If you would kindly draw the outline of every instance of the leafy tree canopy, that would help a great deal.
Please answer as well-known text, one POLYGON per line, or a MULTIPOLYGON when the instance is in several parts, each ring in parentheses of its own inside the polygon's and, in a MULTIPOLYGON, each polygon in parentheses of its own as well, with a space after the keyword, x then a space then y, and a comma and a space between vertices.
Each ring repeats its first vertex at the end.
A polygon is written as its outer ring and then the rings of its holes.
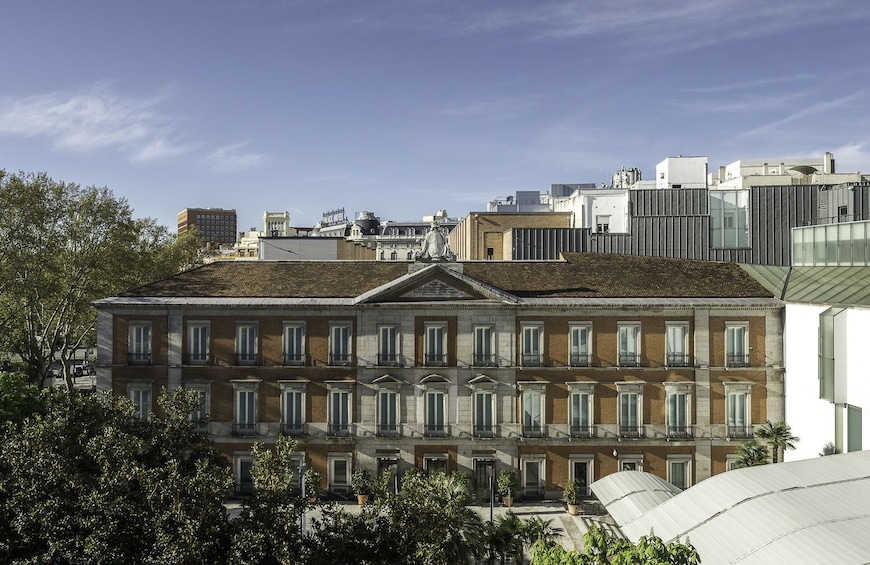
POLYGON ((5 242, 0 248, 0 352, 19 356, 24 363, 29 381, 41 385, 52 362, 61 361, 70 388, 69 362, 76 349, 94 346, 96 314, 91 302, 177 273, 202 261, 199 243, 193 232, 177 237, 151 219, 135 219, 126 199, 115 197, 108 188, 87 187, 53 180, 44 173, 9 173, 0 169, 0 241, 5 242))

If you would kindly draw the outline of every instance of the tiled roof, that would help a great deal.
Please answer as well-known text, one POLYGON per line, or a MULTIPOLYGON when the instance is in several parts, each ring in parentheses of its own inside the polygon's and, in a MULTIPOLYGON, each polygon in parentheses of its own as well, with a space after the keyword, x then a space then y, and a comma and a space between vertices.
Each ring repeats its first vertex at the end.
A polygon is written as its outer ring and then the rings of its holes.
MULTIPOLYGON (((769 298, 773 295, 736 264, 665 258, 656 258, 609 254, 575 253, 565 255, 565 261, 528 262, 467 262, 461 264, 463 274, 521 298, 769 298)), ((131 290, 121 295, 125 297, 206 297, 229 298, 253 297, 272 298, 346 298, 355 297, 408 274, 410 263, 369 261, 287 262, 255 261, 251 262, 215 262, 162 281, 131 290)))

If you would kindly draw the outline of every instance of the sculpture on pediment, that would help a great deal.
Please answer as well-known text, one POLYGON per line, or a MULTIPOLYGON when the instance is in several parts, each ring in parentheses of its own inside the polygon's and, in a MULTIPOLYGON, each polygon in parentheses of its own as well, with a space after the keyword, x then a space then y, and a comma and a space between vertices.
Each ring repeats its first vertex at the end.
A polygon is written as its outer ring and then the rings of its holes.
POLYGON ((440 229, 438 223, 433 221, 428 232, 423 239, 421 249, 415 256, 416 260, 425 262, 432 261, 455 261, 455 255, 450 251, 446 236, 440 229))

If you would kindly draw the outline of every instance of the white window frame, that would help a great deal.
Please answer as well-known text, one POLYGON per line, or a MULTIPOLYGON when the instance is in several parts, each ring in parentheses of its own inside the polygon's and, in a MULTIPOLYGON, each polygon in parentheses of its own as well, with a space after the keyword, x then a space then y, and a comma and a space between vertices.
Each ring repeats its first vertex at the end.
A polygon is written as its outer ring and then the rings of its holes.
POLYGON ((449 456, 445 453, 427 453, 423 455, 423 467, 425 472, 429 475, 436 470, 431 468, 431 464, 436 461, 439 462, 439 468, 443 462, 443 470, 445 474, 449 472, 449 456))
POLYGON ((666 397, 665 414, 666 412, 666 435, 670 438, 690 438, 693 436, 692 417, 692 387, 685 383, 665 383, 666 397), (679 421, 681 416, 683 421, 679 421))
POLYGON ((594 480, 594 456, 590 455, 576 456, 577 455, 569 456, 569 480, 579 482, 583 491, 580 495, 587 497, 591 495, 589 486, 594 480), (581 478, 577 476, 575 463, 586 463, 586 476, 581 478))
POLYGON ((209 364, 210 354, 210 340, 211 334, 209 321, 204 321, 192 320, 187 323, 188 351, 188 365, 204 365, 209 364), (202 342, 203 332, 204 334, 204 345, 202 342))
POLYGON ((259 335, 257 322, 238 322, 235 327, 235 343, 236 365, 257 365, 259 335))
POLYGON ((545 412, 546 400, 546 389, 545 385, 523 383, 521 394, 521 428, 523 437, 542 437, 546 435, 546 416, 545 412), (537 422, 535 422, 535 416, 537 416, 537 422))
POLYGON ((491 389, 486 389, 482 390, 474 390, 472 397, 473 402, 472 411, 472 415, 473 433, 474 437, 494 437, 496 433, 496 392, 491 389))
POLYGON ((447 340, 448 326, 446 322, 426 322, 424 325, 424 357, 423 361, 425 366, 447 366, 447 340))
POLYGON ((641 346, 641 322, 619 322, 617 326, 617 353, 618 365, 621 367, 636 367, 641 366, 641 357, 642 353, 641 346))
POLYGON ((130 321, 128 327, 129 344, 128 353, 130 364, 140 364, 147 365, 151 364, 153 331, 152 330, 152 322, 148 321, 130 321))
POLYGON ((752 402, 752 384, 747 382, 740 382, 732 383, 724 382, 726 403, 725 410, 725 415, 726 437, 738 439, 748 439, 753 437, 754 433, 751 410, 752 402), (740 422, 735 411, 732 419, 732 407, 737 408, 738 404, 737 399, 743 395, 743 423, 740 422))
POLYGON ((689 365, 689 324, 686 322, 666 322, 665 326, 666 330, 666 339, 665 362, 666 366, 683 367, 689 365), (674 333, 678 331, 682 331, 682 339, 674 333))
POLYGON ((338 366, 348 366, 353 364, 353 330, 351 322, 331 322, 330 327, 329 350, 329 365, 338 366))
POLYGON ((305 433, 306 421, 306 407, 307 397, 306 393, 307 383, 302 381, 287 381, 283 382, 279 381, 281 392, 281 422, 283 432, 288 435, 302 435, 305 433), (295 406, 295 403, 291 404, 288 400, 289 395, 298 396, 299 400, 299 406, 295 406))
POLYGON ((127 397, 133 403, 136 408, 136 417, 143 420, 149 419, 153 409, 153 385, 150 383, 129 383, 127 386, 127 397))
POLYGON ((376 413, 377 419, 377 431, 378 435, 391 437, 399 435, 400 417, 400 394, 396 387, 383 386, 378 389, 376 397, 377 401, 376 413), (392 421, 389 420, 392 415, 392 421))
POLYGON ((395 325, 383 325, 378 327, 378 354, 377 365, 382 366, 400 366, 401 351, 399 328, 395 325))
POLYGON ((738 465, 739 459, 737 454, 727 454, 726 457, 726 472, 735 470, 739 468, 738 465))
POLYGON ((253 478, 252 476, 251 479, 250 488, 243 488, 242 478, 243 472, 243 467, 245 464, 249 465, 249 473, 252 471, 254 463, 254 458, 251 452, 233 452, 233 469, 235 488, 236 494, 249 494, 254 491, 253 478))
POLYGON ((635 383, 617 383, 618 395, 617 400, 619 436, 623 437, 644 437, 643 412, 643 385, 635 383), (636 396, 636 403, 634 413, 635 423, 626 417, 631 415, 631 406, 623 407, 623 397, 628 398, 630 394, 636 396))
POLYGON ((347 384, 328 384, 328 435, 335 436, 348 436, 352 435, 353 418, 352 406, 353 408, 353 395, 352 386, 347 384), (346 395, 343 401, 341 397, 346 395))
POLYGON ((692 484, 692 465, 691 456, 669 455, 667 458, 667 481, 683 490, 688 489, 692 484), (685 484, 681 486, 673 482, 676 479, 674 471, 674 466, 681 466, 685 475, 685 484))
POLYGON ((472 366, 491 367, 496 365, 495 330, 492 325, 477 325, 473 327, 473 347, 472 366))
POLYGON ((520 350, 521 360, 521 366, 539 367, 544 366, 543 352, 544 350, 544 326, 542 322, 524 322, 520 324, 521 342, 520 350))
POLYGON ((343 494, 350 492, 351 484, 350 485, 351 476, 353 471, 352 466, 352 453, 340 452, 338 453, 328 453, 328 487, 330 491, 343 494), (342 481, 337 480, 336 465, 341 462, 345 467, 344 480, 342 481))
POLYGON ((233 383, 233 393, 234 397, 233 408, 233 425, 235 433, 242 435, 255 435, 257 431, 259 403, 259 381, 237 381, 233 383), (251 404, 248 403, 249 395, 253 395, 251 404))
POLYGON ((305 345, 306 337, 306 324, 303 322, 295 322, 290 321, 284 322, 282 331, 283 341, 283 365, 306 365, 306 349, 305 345))
POLYGON ((424 394, 424 435, 439 437, 448 435, 448 392, 445 387, 429 387, 424 394), (430 406, 438 406, 438 402, 437 395, 440 395, 440 411, 443 421, 439 422, 434 418, 435 414, 430 411, 430 406), (434 397, 434 401, 429 399, 434 397))
POLYGON ((588 322, 581 323, 569 323, 569 366, 576 367, 586 367, 591 366, 592 346, 592 324, 588 322), (585 334, 585 347, 581 338, 585 334))
POLYGON ((634 465, 636 469, 630 469, 642 472, 643 470, 643 454, 618 454, 618 471, 630 470, 625 468, 626 465, 634 465))
POLYGON ((207 431, 208 427, 208 420, 210 417, 210 383, 187 383, 184 387, 196 393, 199 401, 199 408, 193 412, 189 416, 191 420, 196 422, 196 426, 199 431, 207 431))
POLYGON ((569 433, 572 437, 585 437, 590 438, 595 437, 594 389, 596 383, 588 382, 580 382, 576 383, 568 383, 569 393, 568 397, 569 433), (588 421, 584 430, 583 426, 582 417, 575 418, 576 411, 574 398, 578 396, 582 405, 583 396, 586 396, 586 409, 588 413, 588 421))
POLYGON ((748 322, 726 322, 725 327, 725 367, 744 367, 749 366, 749 326, 748 322), (737 342, 735 336, 730 335, 737 330, 742 331, 742 342, 740 345, 742 352, 738 352, 734 346, 737 342))
POLYGON ((546 456, 534 454, 521 458, 521 487, 524 497, 541 497, 545 495, 546 467, 546 456), (538 475, 536 484, 530 484, 528 474, 528 465, 538 465, 538 475))

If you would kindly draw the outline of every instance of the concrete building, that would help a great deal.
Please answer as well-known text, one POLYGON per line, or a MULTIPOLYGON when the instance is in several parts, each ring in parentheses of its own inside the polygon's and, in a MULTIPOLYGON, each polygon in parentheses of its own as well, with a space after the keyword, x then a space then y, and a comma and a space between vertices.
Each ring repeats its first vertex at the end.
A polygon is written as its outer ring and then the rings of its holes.
POLYGON ((236 242, 237 224, 236 211, 217 208, 187 208, 178 213, 177 222, 177 234, 182 234, 195 227, 199 232, 205 244, 213 248, 217 248, 223 245, 232 245, 236 242))
POLYGON ((692 189, 700 189, 707 188, 707 156, 689 156, 685 157, 680 155, 676 157, 668 157, 656 165, 656 189, 677 189, 681 188, 692 189))
POLYGON ((572 212, 533 212, 529 213, 473 212, 459 222, 448 237, 448 242, 458 261, 489 260, 510 260, 515 258, 512 239, 506 236, 511 229, 520 228, 571 228, 572 212))
POLYGON ((98 311, 97 386, 130 398, 146 418, 161 388, 187 387, 200 393, 205 428, 234 466, 239 491, 250 487, 251 444, 285 434, 299 438, 298 458, 323 472, 323 486, 337 495, 348 493, 351 470, 359 466, 402 473, 410 467, 471 473, 476 496, 488 497, 489 478, 503 468, 519 468, 525 498, 556 497, 571 478, 584 484, 623 469, 646 470, 684 488, 726 469, 740 438, 750 437, 760 422, 783 419, 782 304, 735 264, 597 254, 577 254, 553 262, 218 262, 95 303, 98 311))

